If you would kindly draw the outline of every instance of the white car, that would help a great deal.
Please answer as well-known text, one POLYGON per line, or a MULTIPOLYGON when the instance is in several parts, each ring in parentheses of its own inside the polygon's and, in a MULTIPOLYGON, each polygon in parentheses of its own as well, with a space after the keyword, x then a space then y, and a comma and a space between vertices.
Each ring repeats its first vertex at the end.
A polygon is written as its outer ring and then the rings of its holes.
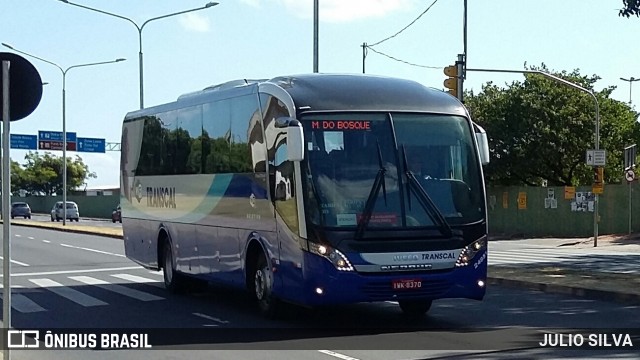
MULTIPOLYGON (((66 218, 72 221, 75 220, 77 223, 79 220, 79 212, 78 207, 76 203, 71 201, 67 201, 66 206, 66 218)), ((63 202, 61 201, 56 202, 51 211, 51 221, 60 221, 64 216, 63 202)))

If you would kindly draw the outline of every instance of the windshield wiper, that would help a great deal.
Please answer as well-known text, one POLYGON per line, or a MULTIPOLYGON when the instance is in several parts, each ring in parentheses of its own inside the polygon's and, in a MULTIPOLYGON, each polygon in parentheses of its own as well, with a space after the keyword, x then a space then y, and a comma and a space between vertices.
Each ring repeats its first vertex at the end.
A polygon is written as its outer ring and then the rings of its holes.
MULTIPOLYGON (((452 229, 444 217, 428 194, 424 189, 415 176, 415 174, 408 168, 405 145, 402 146, 403 154, 403 158, 405 173, 407 180, 407 185, 415 194, 421 203, 427 214, 445 237, 452 237, 452 229)), ((411 207, 411 191, 407 191, 407 193, 409 208, 411 207)))
POLYGON ((365 228, 371 218, 374 206, 381 187, 382 188, 386 207, 387 203, 386 182, 385 180, 386 168, 385 168, 379 141, 376 141, 377 145, 377 151, 379 163, 379 168, 373 185, 366 202, 362 215, 362 217, 358 223, 357 232, 356 230, 355 239, 357 240, 361 239, 365 228))

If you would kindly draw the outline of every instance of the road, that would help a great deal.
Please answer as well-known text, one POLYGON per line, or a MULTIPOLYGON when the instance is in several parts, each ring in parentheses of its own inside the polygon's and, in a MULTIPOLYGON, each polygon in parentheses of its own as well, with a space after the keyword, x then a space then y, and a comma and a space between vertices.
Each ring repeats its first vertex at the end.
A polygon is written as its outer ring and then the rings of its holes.
POLYGON ((12 226, 12 305, 12 326, 17 329, 49 328, 133 330, 155 333, 154 351, 40 351, 12 350, 13 359, 172 359, 176 358, 203 359, 354 359, 358 360, 440 358, 506 359, 511 358, 549 358, 561 355, 565 358, 611 358, 637 358, 637 353, 626 350, 609 350, 565 352, 536 346, 546 332, 553 330, 607 328, 640 329, 639 306, 622 306, 617 303, 587 300, 526 290, 491 287, 484 301, 456 300, 438 300, 426 318, 406 319, 394 303, 352 305, 313 311, 290 305, 281 320, 268 320, 259 315, 254 305, 244 293, 218 287, 212 287, 182 295, 171 295, 162 288, 162 274, 143 269, 124 257, 122 240, 103 237, 12 226), (261 350, 266 349, 271 351, 237 351, 237 349, 261 350))
MULTIPOLYGON (((103 219, 89 218, 81 217, 79 222, 72 222, 68 220, 67 223, 72 224, 95 226, 106 227, 110 227, 117 228, 121 227, 121 223, 114 223, 109 219, 103 219)), ((32 218, 29 220, 24 221, 44 222, 51 223, 51 218, 49 214, 32 214, 32 218)), ((58 222, 62 224, 62 221, 58 222)), ((21 218, 15 218, 18 219, 23 219, 21 218)))

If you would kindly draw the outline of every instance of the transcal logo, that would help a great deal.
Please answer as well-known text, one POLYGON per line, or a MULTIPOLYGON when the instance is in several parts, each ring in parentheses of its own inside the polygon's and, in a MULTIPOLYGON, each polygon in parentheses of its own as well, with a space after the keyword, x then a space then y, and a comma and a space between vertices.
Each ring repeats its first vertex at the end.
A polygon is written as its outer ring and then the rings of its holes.
POLYGON ((176 188, 174 187, 146 187, 147 207, 164 208, 176 208, 176 198, 175 200, 176 188))
POLYGON ((436 252, 434 253, 423 253, 422 256, 422 260, 437 260, 452 259, 456 259, 455 254, 454 252, 436 252))

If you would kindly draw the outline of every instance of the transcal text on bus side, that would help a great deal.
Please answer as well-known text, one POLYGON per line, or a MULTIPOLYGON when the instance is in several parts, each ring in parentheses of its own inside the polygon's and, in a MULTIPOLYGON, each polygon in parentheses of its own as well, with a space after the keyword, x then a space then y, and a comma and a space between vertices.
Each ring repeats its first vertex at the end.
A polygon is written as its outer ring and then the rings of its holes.
POLYGON ((370 121, 358 120, 332 120, 330 121, 325 120, 321 121, 311 121, 312 129, 333 130, 371 130, 370 121))
POLYGON ((175 196, 176 192, 175 187, 146 187, 147 199, 147 207, 166 208, 176 208, 176 203, 175 196))

